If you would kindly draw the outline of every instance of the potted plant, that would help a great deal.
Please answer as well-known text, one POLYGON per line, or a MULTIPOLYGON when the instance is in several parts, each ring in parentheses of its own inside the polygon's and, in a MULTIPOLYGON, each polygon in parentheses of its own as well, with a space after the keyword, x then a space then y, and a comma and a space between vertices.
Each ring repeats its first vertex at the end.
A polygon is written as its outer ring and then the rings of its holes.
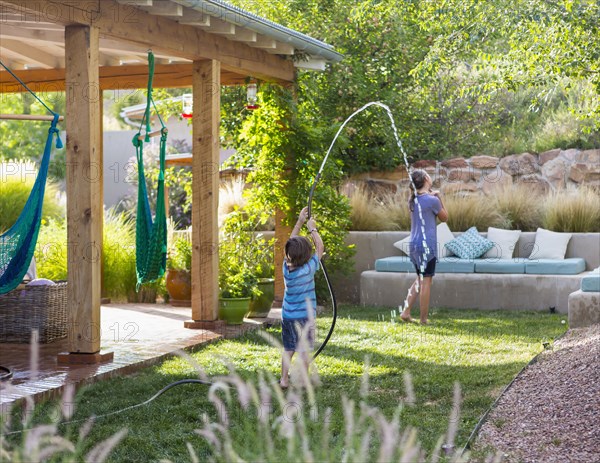
POLYGON ((192 249, 190 241, 184 237, 180 237, 175 240, 168 253, 167 260, 167 265, 166 288, 170 298, 170 305, 177 307, 191 307, 191 271, 192 249))
POLYGON ((261 234, 256 234, 254 238, 255 245, 253 248, 257 265, 257 275, 258 279, 257 283, 258 293, 251 299, 249 310, 247 317, 252 318, 260 318, 267 317, 271 308, 274 298, 274 262, 273 249, 274 239, 270 241, 266 241, 261 234))
POLYGON ((221 231, 219 245, 219 318, 227 321, 228 324, 241 324, 245 315, 249 310, 251 298, 259 293, 257 285, 258 281, 257 262, 255 258, 256 246, 254 233, 250 232, 244 228, 244 221, 241 212, 233 212, 225 219, 221 231))

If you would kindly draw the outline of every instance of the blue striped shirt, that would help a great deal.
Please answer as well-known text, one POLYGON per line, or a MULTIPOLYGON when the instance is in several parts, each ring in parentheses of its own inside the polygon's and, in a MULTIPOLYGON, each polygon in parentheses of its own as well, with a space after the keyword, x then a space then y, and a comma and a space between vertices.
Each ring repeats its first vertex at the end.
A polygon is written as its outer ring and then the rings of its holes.
POLYGON ((313 309, 313 316, 316 316, 316 300, 314 276, 319 267, 319 260, 316 254, 313 254, 309 261, 302 266, 291 270, 288 267, 287 262, 284 261, 283 268, 283 273, 285 285, 285 292, 283 301, 282 314, 282 319, 297 319, 308 318, 307 298, 309 300, 313 309))

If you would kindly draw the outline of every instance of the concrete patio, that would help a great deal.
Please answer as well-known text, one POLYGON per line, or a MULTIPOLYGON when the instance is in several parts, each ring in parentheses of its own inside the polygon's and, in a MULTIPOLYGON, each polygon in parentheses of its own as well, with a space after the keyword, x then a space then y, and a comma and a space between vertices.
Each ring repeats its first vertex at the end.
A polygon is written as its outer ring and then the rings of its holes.
POLYGON ((112 362, 90 365, 58 365, 57 354, 68 349, 67 338, 52 343, 39 345, 39 365, 37 372, 31 369, 30 344, 0 343, 0 365, 10 368, 13 372, 13 379, 0 383, 0 409, 4 412, 24 398, 30 396, 36 402, 60 395, 65 384, 72 383, 77 387, 112 377, 129 374, 144 367, 156 364, 180 350, 188 350, 223 338, 236 337, 250 330, 259 329, 267 323, 275 323, 280 311, 275 309, 268 315, 274 318, 246 319, 243 325, 233 325, 212 331, 206 330, 191 330, 183 327, 183 322, 190 318, 191 308, 174 308, 168 305, 152 304, 108 304, 101 307, 101 345, 103 350, 109 350, 115 354, 112 362))

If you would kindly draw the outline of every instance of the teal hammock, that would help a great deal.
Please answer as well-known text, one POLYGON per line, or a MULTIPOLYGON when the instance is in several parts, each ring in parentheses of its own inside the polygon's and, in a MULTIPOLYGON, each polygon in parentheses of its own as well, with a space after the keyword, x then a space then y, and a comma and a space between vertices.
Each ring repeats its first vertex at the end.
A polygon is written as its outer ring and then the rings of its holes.
POLYGON ((153 282, 159 279, 164 275, 166 268, 167 246, 167 227, 164 192, 165 164, 167 133, 165 125, 156 108, 152 95, 152 86, 154 71, 154 55, 150 51, 148 54, 149 70, 147 93, 147 103, 140 128, 132 141, 136 149, 138 173, 138 200, 136 226, 136 258, 137 290, 143 284, 153 282), (143 148, 144 142, 149 142, 151 130, 150 121, 150 112, 152 106, 155 110, 161 124, 160 139, 159 170, 156 211, 153 222, 149 201, 143 159, 143 148), (146 131, 144 140, 139 140, 144 124, 146 131))
POLYGON ((53 115, 39 169, 33 188, 23 209, 14 225, 10 229, 0 236, 0 294, 4 294, 16 288, 22 281, 27 271, 32 259, 37 242, 41 222, 43 201, 44 197, 52 146, 53 137, 57 135, 56 148, 61 149, 63 145, 59 136, 59 131, 56 127, 59 119, 59 114, 55 113, 0 60, 1 65, 53 115))

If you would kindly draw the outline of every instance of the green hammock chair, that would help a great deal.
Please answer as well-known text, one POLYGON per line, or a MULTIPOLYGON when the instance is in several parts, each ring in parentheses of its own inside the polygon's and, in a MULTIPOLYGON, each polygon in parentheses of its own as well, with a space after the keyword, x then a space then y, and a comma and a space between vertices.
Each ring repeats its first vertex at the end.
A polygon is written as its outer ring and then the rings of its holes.
POLYGON ((156 108, 152 95, 152 86, 154 71, 154 55, 150 51, 148 54, 149 70, 147 93, 147 102, 143 118, 138 132, 134 137, 132 141, 136 149, 138 172, 138 200, 136 226, 136 258, 137 290, 143 284, 153 282, 159 279, 164 275, 166 268, 167 244, 167 227, 164 192, 165 162, 167 131, 165 125, 156 108), (155 110, 161 124, 160 137, 159 171, 157 195, 156 213, 153 222, 148 196, 143 160, 143 148, 144 142, 149 142, 151 130, 150 122, 150 111, 152 106, 155 110), (146 134, 141 141, 141 131, 145 124, 146 134))
POLYGON ((53 115, 39 169, 33 188, 23 209, 15 223, 10 229, 0 236, 0 294, 4 294, 16 288, 22 281, 27 271, 32 259, 37 241, 42 217, 42 209, 53 138, 56 134, 56 149, 62 149, 63 145, 59 136, 59 131, 56 126, 60 116, 53 111, 20 79, 0 60, 0 65, 6 70, 53 115))

